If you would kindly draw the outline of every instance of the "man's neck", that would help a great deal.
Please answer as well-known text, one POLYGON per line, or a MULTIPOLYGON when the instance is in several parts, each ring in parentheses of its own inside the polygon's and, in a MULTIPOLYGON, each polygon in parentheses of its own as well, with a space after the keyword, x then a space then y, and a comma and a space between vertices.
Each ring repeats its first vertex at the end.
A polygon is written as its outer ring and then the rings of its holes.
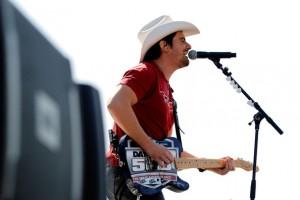
POLYGON ((160 70, 164 75, 167 81, 168 79, 168 82, 170 78, 174 72, 175 72, 176 68, 168 63, 161 59, 156 59, 158 60, 153 60, 153 62, 157 65, 160 70))

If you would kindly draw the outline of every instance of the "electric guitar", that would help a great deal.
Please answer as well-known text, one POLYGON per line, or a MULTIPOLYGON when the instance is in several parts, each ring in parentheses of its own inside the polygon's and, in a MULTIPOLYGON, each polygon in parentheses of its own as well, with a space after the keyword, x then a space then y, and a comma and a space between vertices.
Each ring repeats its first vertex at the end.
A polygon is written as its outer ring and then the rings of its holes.
MULTIPOLYGON (((147 155, 137 144, 126 135, 120 139, 119 152, 121 162, 124 163, 124 168, 123 172, 125 177, 132 180, 133 185, 141 194, 148 195, 152 195, 158 193, 164 188, 170 189, 175 192, 181 192, 186 190, 189 188, 189 184, 185 181, 179 178, 176 170, 192 168, 211 169, 224 167, 224 162, 220 159, 207 159, 185 158, 179 158, 180 153, 183 151, 181 144, 176 138, 170 137, 164 140, 155 142, 164 146, 172 153, 175 158, 175 162, 162 168, 147 155)), ((251 163, 241 159, 233 160, 233 163, 236 168, 241 168, 247 171, 251 171, 253 167, 251 163)), ((260 169, 256 166, 256 172, 260 169)))

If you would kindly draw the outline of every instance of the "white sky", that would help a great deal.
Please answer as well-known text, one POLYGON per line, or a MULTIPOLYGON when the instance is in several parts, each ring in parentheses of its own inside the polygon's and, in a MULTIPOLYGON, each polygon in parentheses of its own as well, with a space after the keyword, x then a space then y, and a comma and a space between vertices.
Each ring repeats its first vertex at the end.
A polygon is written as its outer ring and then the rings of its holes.
MULTIPOLYGON (((300 199, 298 180, 300 176, 298 168, 300 164, 297 154, 300 150, 299 143, 300 102, 299 59, 300 34, 299 23, 300 14, 297 0, 254 0, 250 1, 232 0, 188 0, 184 1, 170 0, 133 0, 129 1, 119 0, 100 1, 92 0, 13 0, 24 11, 26 15, 59 50, 71 60, 73 76, 76 81, 91 84, 100 91, 103 105, 106 103, 110 94, 126 69, 137 64, 140 48, 136 35, 140 28, 148 21, 163 14, 168 14, 175 20, 184 20, 192 22, 199 27, 201 34, 187 39, 197 51, 229 51, 237 53, 237 58, 222 61, 223 65, 228 66, 234 77, 248 93, 278 124, 286 134, 281 136, 264 120, 261 124, 258 153, 258 163, 260 170, 256 177, 257 181, 256 200, 269 199, 300 199)), ((187 133, 183 137, 183 144, 185 149, 200 157, 217 158, 227 155, 234 157, 241 157, 249 161, 253 160, 254 128, 247 125, 255 113, 255 109, 248 106, 246 98, 241 94, 237 94, 225 79, 224 75, 208 60, 191 61, 190 66, 175 73, 171 81, 179 107, 179 118, 182 129, 187 133)), ((179 194, 164 190, 166 198, 174 200, 183 199, 235 200, 249 199, 251 173, 239 169, 223 177, 210 172, 200 173, 194 169, 179 172, 180 177, 190 183, 190 190, 179 194)), ((112 120, 105 110, 105 128, 111 128, 112 120)))

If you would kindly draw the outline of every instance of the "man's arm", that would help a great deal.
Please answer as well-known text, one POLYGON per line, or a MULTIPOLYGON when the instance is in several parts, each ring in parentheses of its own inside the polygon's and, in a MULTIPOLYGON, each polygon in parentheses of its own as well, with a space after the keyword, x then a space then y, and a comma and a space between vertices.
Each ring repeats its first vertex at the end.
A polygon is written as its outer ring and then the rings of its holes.
POLYGON ((164 147, 153 142, 153 141, 145 132, 139 123, 137 118, 134 112, 132 107, 138 100, 136 95, 133 90, 129 87, 125 85, 119 85, 116 91, 113 95, 108 104, 107 107, 111 115, 114 120, 123 131, 131 138, 138 143, 141 148, 154 160, 162 167, 173 162, 174 158, 170 152, 164 147))

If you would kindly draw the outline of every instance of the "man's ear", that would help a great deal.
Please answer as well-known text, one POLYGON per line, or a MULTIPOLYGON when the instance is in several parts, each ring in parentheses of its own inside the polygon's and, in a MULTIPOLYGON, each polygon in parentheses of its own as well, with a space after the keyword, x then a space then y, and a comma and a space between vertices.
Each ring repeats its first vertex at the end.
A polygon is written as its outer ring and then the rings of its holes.
POLYGON ((159 44, 162 51, 163 51, 167 50, 169 46, 166 41, 162 40, 159 42, 159 44))

